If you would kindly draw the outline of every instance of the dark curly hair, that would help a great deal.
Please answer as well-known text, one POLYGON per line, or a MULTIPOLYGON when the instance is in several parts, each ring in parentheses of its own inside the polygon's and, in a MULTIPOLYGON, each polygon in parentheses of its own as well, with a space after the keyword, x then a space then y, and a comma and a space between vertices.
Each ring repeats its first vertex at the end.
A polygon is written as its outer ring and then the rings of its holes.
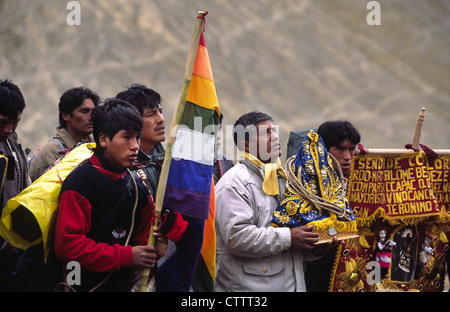
POLYGON ((14 120, 18 118, 18 113, 22 113, 26 106, 24 97, 21 91, 18 86, 11 82, 11 81, 7 79, 5 80, 0 80, 0 114, 7 116, 14 120))
POLYGON ((91 118, 93 125, 93 136, 96 143, 95 151, 102 151, 99 140, 99 134, 102 133, 106 134, 112 140, 116 133, 122 130, 134 131, 140 133, 142 132, 143 126, 143 120, 140 114, 136 108, 127 102, 122 100, 113 98, 114 99, 107 99, 103 105, 97 107, 92 111, 91 118))

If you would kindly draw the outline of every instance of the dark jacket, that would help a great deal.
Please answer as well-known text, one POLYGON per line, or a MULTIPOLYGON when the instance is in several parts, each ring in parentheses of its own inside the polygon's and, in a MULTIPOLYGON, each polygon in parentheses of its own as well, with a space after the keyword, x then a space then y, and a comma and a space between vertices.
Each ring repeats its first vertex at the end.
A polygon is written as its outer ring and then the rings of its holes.
POLYGON ((139 179, 145 183, 146 185, 145 178, 148 182, 148 186, 154 201, 156 200, 156 196, 158 184, 163 163, 165 154, 165 149, 161 143, 158 143, 154 146, 153 153, 150 155, 145 154, 142 150, 139 150, 138 159, 130 170, 131 170, 135 178, 139 179), (140 168, 145 175, 144 178, 137 173, 140 168))
POLYGON ((2 210, 9 199, 14 197, 20 193, 24 189, 32 183, 29 176, 28 159, 21 145, 17 140, 17 134, 13 133, 1 146, 6 146, 5 150, 0 150, 0 154, 4 155, 10 159, 5 179, 0 181, 4 181, 1 195, 2 199, 2 210), (16 180, 15 181, 14 185, 6 181, 16 180), (17 156, 16 159, 12 158, 13 153, 17 156), (11 149, 12 153, 9 149, 11 149))
POLYGON ((110 272, 114 272, 98 290, 103 291, 130 291, 132 284, 133 272, 131 268, 132 262, 132 253, 131 246, 138 245, 146 245, 151 225, 151 220, 154 207, 146 187, 137 180, 135 187, 128 173, 116 173, 108 170, 108 161, 98 155, 94 154, 89 161, 73 170, 64 181, 61 189, 58 214, 55 229, 55 241, 54 250, 59 259, 65 263, 75 260, 81 265, 81 275, 82 281, 76 290, 83 291, 88 291, 98 284, 108 276, 110 272), (138 191, 138 199, 134 208, 136 197, 138 191), (131 239, 127 246, 128 235, 131 239))

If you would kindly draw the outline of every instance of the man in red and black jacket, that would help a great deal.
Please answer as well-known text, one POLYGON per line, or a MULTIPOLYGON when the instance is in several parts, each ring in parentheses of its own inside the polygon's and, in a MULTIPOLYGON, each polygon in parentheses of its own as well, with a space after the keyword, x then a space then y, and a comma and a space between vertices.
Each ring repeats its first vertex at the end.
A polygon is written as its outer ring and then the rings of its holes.
MULTIPOLYGON (((81 285, 71 285, 78 291, 88 291, 94 289, 101 291, 130 291, 133 280, 133 268, 152 268, 156 262, 156 249, 152 246, 147 246, 148 237, 154 214, 154 204, 146 187, 138 179, 134 180, 127 170, 136 159, 139 148, 139 140, 143 125, 142 119, 138 111, 126 102, 116 99, 107 101, 103 106, 96 107, 92 113, 93 131, 96 146, 92 157, 72 171, 63 183, 60 194, 59 209, 56 224, 54 249, 57 256, 62 262, 77 261, 81 268, 81 285)), ((160 237, 158 227, 156 236, 160 237)))

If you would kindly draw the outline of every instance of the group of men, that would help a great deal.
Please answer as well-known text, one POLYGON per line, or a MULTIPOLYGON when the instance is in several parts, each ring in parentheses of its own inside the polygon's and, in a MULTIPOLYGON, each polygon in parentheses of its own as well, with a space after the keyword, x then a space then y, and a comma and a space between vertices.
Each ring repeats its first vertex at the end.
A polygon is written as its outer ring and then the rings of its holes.
MULTIPOLYGON (((280 141, 274 127, 272 117, 262 112, 251 112, 240 117, 235 124, 234 140, 244 159, 240 161, 221 178, 215 188, 216 195, 217 271, 215 287, 216 291, 283 291, 287 292, 327 290, 333 262, 316 263, 325 254, 314 245, 319 239, 319 235, 313 231, 311 226, 293 228, 283 227, 272 227, 273 214, 278 205, 286 183, 286 178, 278 160, 281 155, 280 141), (254 135, 245 136, 236 130, 248 128, 255 127, 254 135), (309 264, 310 268, 306 270, 304 263, 309 264), (308 274, 305 279, 305 269, 308 274)), ((356 145, 361 140, 358 132, 349 122, 329 121, 319 127, 318 135, 323 135, 326 147, 335 156, 347 176, 350 170, 349 164, 353 157, 356 145)), ((334 258, 332 254, 338 244, 335 240, 326 255, 326 259, 334 258)))
MULTIPOLYGON (((136 268, 154 268, 156 261, 156 248, 147 244, 154 211, 153 201, 165 151, 161 143, 165 138, 165 122, 162 112, 160 94, 142 85, 134 85, 101 105, 99 95, 86 88, 76 88, 68 90, 61 96, 59 106, 59 124, 56 135, 49 140, 30 161, 31 165, 28 170, 28 159, 17 140, 15 131, 25 107, 25 101, 19 88, 9 80, 0 81, 0 130, 2 154, 11 159, 17 158, 15 169, 9 165, 2 193, 4 209, 8 199, 12 198, 37 179, 61 157, 80 143, 96 142, 92 157, 74 169, 65 180, 60 191, 59 206, 51 252, 45 265, 42 259, 42 246, 33 247, 25 251, 18 250, 3 240, 0 252, 0 291, 52 291, 58 281, 63 281, 63 267, 55 264, 77 261, 82 269, 83 283, 71 288, 77 291, 129 291, 134 281, 136 268), (136 172, 143 168, 148 184, 144 184, 136 172), (42 272, 47 273, 43 283, 42 272)), ((155 237, 165 242, 165 236, 155 224, 155 237)))
MULTIPOLYGON (((169 229, 162 231, 159 226, 150 224, 154 214, 154 201, 165 152, 162 143, 165 139, 165 122, 162 112, 160 94, 143 85, 135 84, 100 105, 99 95, 86 88, 71 88, 61 96, 59 106, 59 124, 56 135, 46 143, 32 160, 28 172, 28 158, 17 141, 16 129, 26 104, 19 88, 9 80, 0 81, 0 152, 10 160, 2 192, 2 210, 7 202, 40 176, 58 159, 78 144, 86 142, 96 142, 92 157, 75 168, 66 178, 61 188, 52 253, 61 263, 77 261, 82 268, 83 284, 76 287, 76 291, 129 291, 135 281, 135 269, 154 268, 158 262, 156 248, 147 245, 150 227, 154 226, 154 235, 159 241, 166 242, 169 229)), ((271 227, 272 215, 283 193, 286 177, 280 162, 281 144, 271 116, 260 112, 251 112, 241 116, 234 124, 234 141, 242 156, 236 164, 219 156, 214 169, 216 205, 216 239, 217 249, 215 291, 326 291, 336 246, 336 241, 325 253, 319 252, 314 244, 319 238, 311 227, 295 228, 271 227)), ((360 140, 360 134, 348 121, 330 121, 321 125, 318 130, 329 152, 335 156, 344 175, 348 176, 355 149, 360 140)), ((27 279, 20 278, 27 252, 15 250, 4 240, 0 253, 0 290, 40 290, 27 285, 27 279)))

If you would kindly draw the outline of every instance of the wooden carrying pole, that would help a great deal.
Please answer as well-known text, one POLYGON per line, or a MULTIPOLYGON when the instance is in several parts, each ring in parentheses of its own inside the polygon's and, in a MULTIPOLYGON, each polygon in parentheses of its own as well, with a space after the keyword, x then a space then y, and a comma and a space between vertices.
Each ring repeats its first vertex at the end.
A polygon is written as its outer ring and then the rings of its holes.
MULTIPOLYGON (((415 152, 414 150, 410 149, 384 149, 370 148, 368 149, 364 149, 364 152, 368 154, 378 154, 383 155, 390 154, 394 155, 411 154, 415 152)), ((450 149, 433 149, 433 150, 437 155, 441 156, 450 155, 450 149)), ((362 151, 358 150, 357 149, 356 154, 357 155, 363 154, 362 153, 362 151)))
MULTIPOLYGON (((425 108, 422 108, 417 121, 415 131, 413 138, 412 149, 365 149, 364 151, 369 154, 390 154, 397 155, 414 153, 415 151, 419 150, 419 146, 421 134, 422 125, 425 118, 425 108)), ((434 149, 433 151, 438 155, 442 156, 443 155, 450 155, 450 149, 434 149)), ((356 154, 360 154, 363 152, 357 149, 356 154)))
MULTIPOLYGON (((172 155, 172 147, 175 141, 174 129, 179 123, 183 113, 188 90, 190 83, 197 52, 202 29, 203 28, 204 18, 208 12, 198 11, 193 36, 191 40, 184 78, 181 91, 179 95, 172 119, 165 156, 158 184, 156 200, 155 201, 155 225, 158 224, 161 214, 168 176, 172 155)), ((144 269, 142 276, 140 290, 142 292, 146 292, 149 281, 150 273, 150 269, 144 269)), ((152 227, 149 234, 148 245, 155 246, 156 243, 153 234, 153 227, 152 227)))
POLYGON ((419 114, 418 119, 416 125, 415 132, 413 138, 412 148, 415 150, 419 150, 419 144, 421 135, 421 131, 423 123, 425 116, 425 108, 422 108, 421 112, 419 114))

